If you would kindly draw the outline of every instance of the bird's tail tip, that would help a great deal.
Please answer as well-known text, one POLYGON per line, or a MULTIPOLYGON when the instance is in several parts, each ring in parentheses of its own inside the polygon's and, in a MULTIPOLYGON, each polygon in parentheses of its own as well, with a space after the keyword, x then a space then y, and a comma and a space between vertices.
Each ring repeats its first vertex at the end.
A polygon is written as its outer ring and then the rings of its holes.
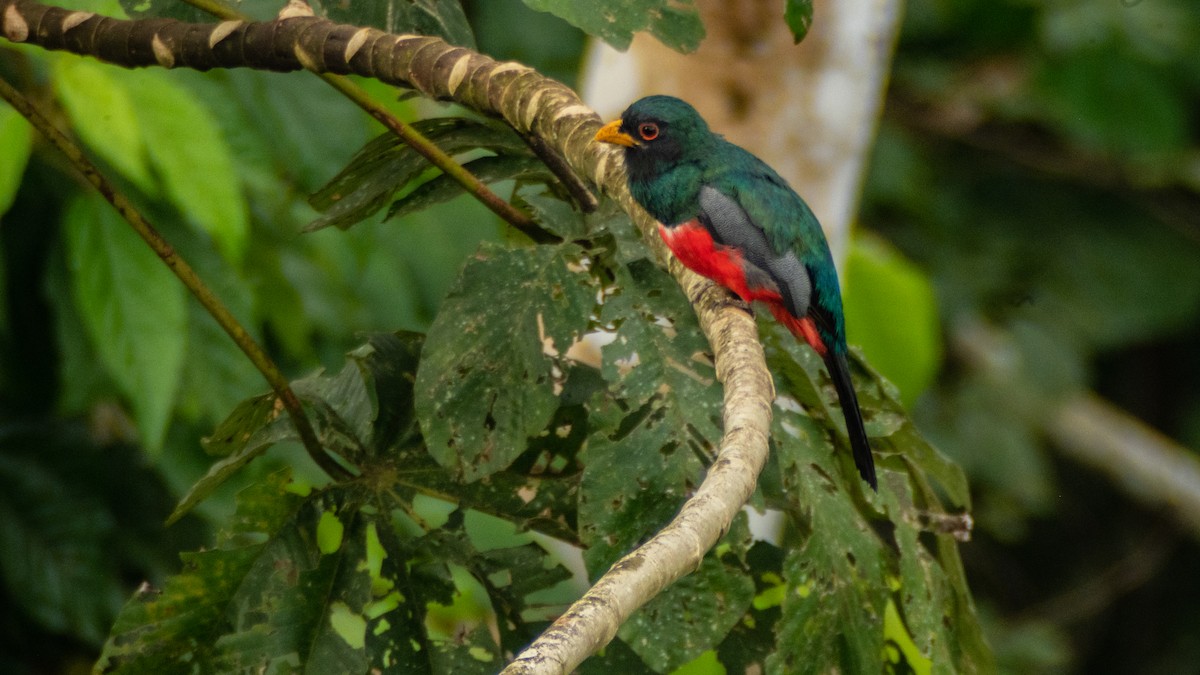
POLYGON ((848 362, 844 353, 831 353, 826 362, 842 407, 854 461, 861 477, 874 491, 878 492, 877 476, 874 461, 850 375, 848 362))

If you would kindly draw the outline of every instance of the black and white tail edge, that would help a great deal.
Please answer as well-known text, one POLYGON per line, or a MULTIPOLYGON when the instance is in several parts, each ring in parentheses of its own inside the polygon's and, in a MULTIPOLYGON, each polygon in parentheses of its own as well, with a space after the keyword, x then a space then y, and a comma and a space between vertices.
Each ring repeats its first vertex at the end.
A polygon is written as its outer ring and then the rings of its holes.
POLYGON ((843 412, 855 464, 862 478, 877 492, 877 480, 873 458, 865 430, 860 410, 850 374, 846 353, 836 353, 831 350, 826 360, 826 364, 835 387, 843 412))

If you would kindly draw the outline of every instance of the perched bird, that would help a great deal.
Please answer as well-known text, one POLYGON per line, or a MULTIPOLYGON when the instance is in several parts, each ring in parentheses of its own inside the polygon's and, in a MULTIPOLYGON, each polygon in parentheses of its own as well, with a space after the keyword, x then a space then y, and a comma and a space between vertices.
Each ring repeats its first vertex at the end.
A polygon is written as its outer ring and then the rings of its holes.
POLYGON ((632 103, 620 118, 602 127, 594 139, 623 147, 629 188, 635 200, 660 222, 660 235, 676 257, 688 268, 731 290, 744 301, 763 301, 778 321, 811 346, 824 360, 839 397, 856 466, 863 480, 878 489, 873 459, 849 371, 841 295, 832 256, 819 223, 808 206, 775 171, 751 153, 715 134, 690 104, 670 96, 649 96, 632 103))

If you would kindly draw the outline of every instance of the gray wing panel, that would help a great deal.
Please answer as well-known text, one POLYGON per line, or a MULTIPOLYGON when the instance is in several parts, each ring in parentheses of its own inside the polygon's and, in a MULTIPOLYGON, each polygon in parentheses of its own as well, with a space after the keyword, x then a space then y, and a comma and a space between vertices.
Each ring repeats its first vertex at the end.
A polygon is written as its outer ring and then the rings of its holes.
POLYGON ((755 224, 737 202, 711 186, 704 186, 700 188, 699 198, 702 219, 710 229, 714 239, 723 244, 736 247, 744 252, 745 259, 764 272, 779 289, 792 313, 799 318, 807 315, 812 293, 812 282, 807 270, 792 250, 781 255, 777 254, 770 245, 762 228, 755 224))

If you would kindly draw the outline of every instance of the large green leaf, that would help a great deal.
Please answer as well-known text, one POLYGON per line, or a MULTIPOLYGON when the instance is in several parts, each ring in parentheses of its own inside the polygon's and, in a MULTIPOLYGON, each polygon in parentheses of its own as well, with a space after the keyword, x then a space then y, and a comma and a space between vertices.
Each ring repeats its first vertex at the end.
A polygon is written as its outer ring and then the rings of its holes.
POLYGON ((645 536, 665 525, 702 477, 706 463, 715 453, 720 434, 721 396, 705 341, 684 298, 670 276, 646 260, 620 269, 622 291, 607 299, 601 310, 601 323, 615 329, 615 340, 603 348, 603 372, 620 404, 593 401, 592 434, 587 447, 580 505, 580 534, 589 547, 584 556, 592 573, 598 575, 645 536))
POLYGON ((524 0, 526 5, 536 10, 550 12, 621 50, 627 49, 635 32, 648 31, 667 46, 678 51, 687 52, 694 50, 705 35, 704 26, 691 0, 597 0, 586 2, 571 0, 524 0))
POLYGON ((160 448, 179 384, 187 338, 187 310, 185 290, 158 258, 107 203, 94 196, 75 199, 67 209, 64 222, 68 258, 72 276, 72 293, 90 339, 108 373, 132 403, 143 443, 152 450, 160 448))
POLYGON ((430 328, 417 376, 416 407, 432 457, 467 480, 476 480, 506 467, 527 447, 527 439, 544 429, 558 406, 561 371, 556 374, 555 361, 583 334, 596 301, 596 287, 583 264, 582 249, 572 244, 509 250, 487 245, 467 264, 430 328))
POLYGON ((162 183, 166 195, 182 214, 185 221, 194 224, 209 235, 226 258, 235 263, 240 262, 245 251, 248 235, 248 218, 232 151, 226 143, 213 115, 193 94, 162 73, 151 71, 134 71, 123 75, 137 103, 137 114, 141 132, 151 163, 162 183))
POLYGON ((88 147, 124 177, 146 194, 155 194, 157 186, 151 173, 148 153, 143 138, 134 95, 126 85, 121 71, 94 61, 70 55, 57 55, 54 61, 55 74, 54 83, 56 93, 71 122, 72 127, 88 147))
POLYGON ((714 430, 719 418, 721 399, 707 341, 700 331, 690 307, 673 279, 662 269, 645 259, 619 269, 620 291, 606 300, 601 313, 601 322, 615 330, 615 339, 603 348, 603 373, 607 381, 615 384, 622 397, 639 406, 657 394, 664 398, 667 410, 681 422, 695 426, 706 435, 714 430))
POLYGON ((769 362, 781 372, 795 403, 776 404, 772 435, 782 490, 777 498, 791 522, 794 544, 788 547, 782 570, 785 586, 775 652, 767 661, 767 672, 802 673, 874 671, 885 649, 897 668, 928 672, 931 660, 938 672, 985 672, 991 656, 982 639, 953 537, 970 531, 960 514, 970 503, 962 473, 917 436, 887 388, 858 386, 880 473, 879 493, 864 488, 842 442, 835 447, 826 428, 834 414, 818 359, 788 336, 773 331, 767 340, 769 362))

